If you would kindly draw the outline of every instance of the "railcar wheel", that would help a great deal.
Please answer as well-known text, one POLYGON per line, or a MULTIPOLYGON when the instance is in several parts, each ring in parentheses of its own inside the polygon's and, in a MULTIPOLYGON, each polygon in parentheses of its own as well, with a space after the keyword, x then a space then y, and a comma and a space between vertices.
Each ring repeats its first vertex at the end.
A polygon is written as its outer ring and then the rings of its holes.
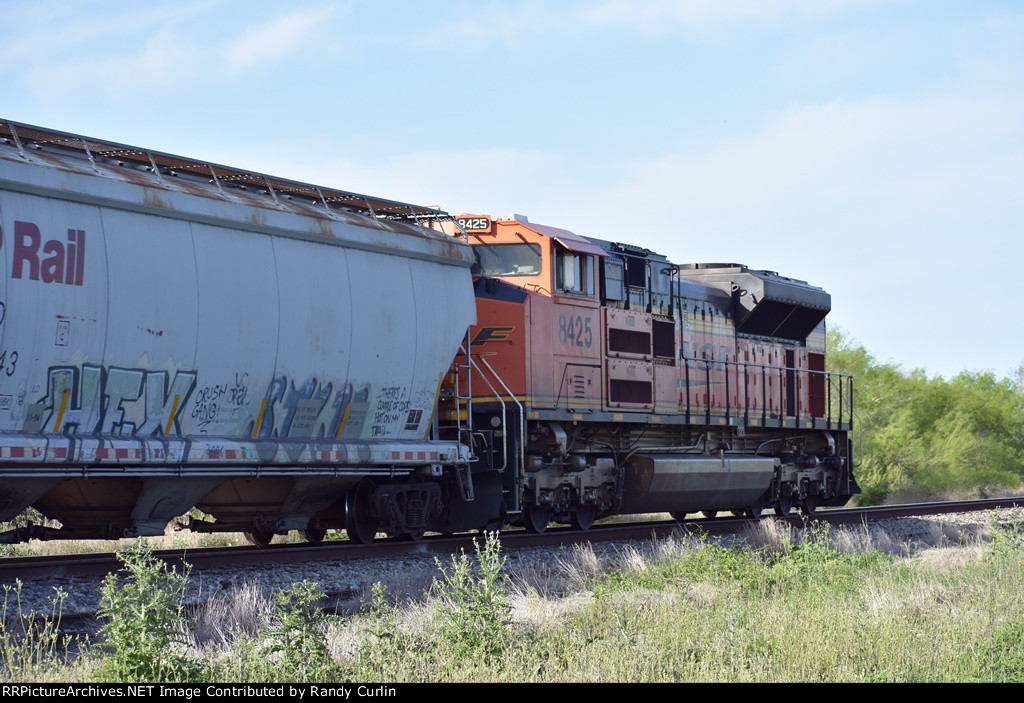
POLYGON ((319 543, 323 541, 327 533, 327 529, 308 528, 307 529, 300 531, 300 536, 306 541, 312 543, 319 543))
POLYGON ((373 540, 380 525, 380 520, 372 516, 370 497, 373 490, 372 482, 364 479, 347 493, 345 501, 345 518, 346 530, 351 541, 361 544, 367 544, 373 540))
POLYGON ((570 514, 570 525, 577 530, 589 530, 592 526, 596 517, 596 509, 591 506, 580 506, 570 514))
POLYGON ((775 514, 779 517, 787 517, 791 511, 793 502, 791 496, 783 497, 780 496, 777 500, 774 507, 775 514))
POLYGON ((744 516, 748 518, 756 520, 761 518, 762 514, 762 509, 759 507, 752 507, 743 511, 744 516))
POLYGON ((245 539, 251 544, 258 548, 266 548, 270 543, 275 535, 274 531, 257 529, 249 532, 245 532, 244 535, 245 539))
POLYGON ((817 497, 808 496, 800 502, 800 510, 803 515, 808 516, 814 514, 818 506, 818 501, 817 497))
POLYGON ((686 521, 687 513, 683 512, 669 512, 670 516, 676 521, 681 523, 686 521))
POLYGON ((523 512, 525 525, 527 530, 532 533, 539 534, 545 532, 551 519, 551 510, 534 506, 527 506, 523 512))
POLYGON ((700 512, 702 516, 708 519, 712 519, 716 517, 719 511, 715 510, 704 510, 700 512))

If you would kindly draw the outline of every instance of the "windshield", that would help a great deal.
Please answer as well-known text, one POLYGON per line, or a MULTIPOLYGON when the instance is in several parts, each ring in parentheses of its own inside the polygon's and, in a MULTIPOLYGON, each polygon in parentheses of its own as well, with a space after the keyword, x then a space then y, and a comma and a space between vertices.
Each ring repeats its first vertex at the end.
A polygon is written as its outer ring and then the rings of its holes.
POLYGON ((541 273, 541 245, 524 243, 522 244, 484 244, 474 245, 473 249, 477 260, 477 266, 473 268, 476 275, 502 276, 532 276, 541 273))

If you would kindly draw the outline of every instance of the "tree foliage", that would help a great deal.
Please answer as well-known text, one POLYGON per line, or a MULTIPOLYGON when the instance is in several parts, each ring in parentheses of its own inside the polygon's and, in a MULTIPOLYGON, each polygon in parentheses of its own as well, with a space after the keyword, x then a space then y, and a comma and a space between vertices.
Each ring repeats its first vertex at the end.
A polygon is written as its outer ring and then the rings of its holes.
POLYGON ((878 503, 894 493, 919 497, 971 493, 983 494, 996 489, 1018 486, 1021 482, 1024 450, 1024 366, 1011 378, 998 378, 990 371, 965 371, 948 380, 940 376, 929 377, 923 370, 904 371, 899 365, 878 363, 867 350, 833 327, 828 331, 829 371, 853 374, 860 449, 859 466, 855 473, 863 490, 862 503, 878 503))

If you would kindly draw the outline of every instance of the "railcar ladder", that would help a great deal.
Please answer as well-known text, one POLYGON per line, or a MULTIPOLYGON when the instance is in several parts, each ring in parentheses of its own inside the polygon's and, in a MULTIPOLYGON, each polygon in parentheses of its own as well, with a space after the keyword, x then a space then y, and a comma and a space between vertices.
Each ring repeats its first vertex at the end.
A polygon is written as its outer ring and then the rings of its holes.
POLYGON ((453 365, 455 412, 455 427, 459 442, 467 445, 470 450, 469 463, 456 465, 455 471, 462 498, 466 501, 473 501, 475 496, 470 463, 477 460, 473 438, 472 403, 473 399, 472 388, 472 377, 473 363, 470 354, 470 332, 467 328, 466 338, 460 348, 463 355, 461 359, 457 356, 453 365), (464 425, 462 418, 464 408, 466 420, 464 425), (465 382, 460 382, 463 377, 465 382))

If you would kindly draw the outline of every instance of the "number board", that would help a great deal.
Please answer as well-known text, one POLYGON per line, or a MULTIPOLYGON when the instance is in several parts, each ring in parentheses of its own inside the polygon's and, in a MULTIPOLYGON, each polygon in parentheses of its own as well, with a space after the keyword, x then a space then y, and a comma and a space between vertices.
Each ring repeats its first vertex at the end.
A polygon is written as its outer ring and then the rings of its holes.
POLYGON ((474 233, 489 232, 492 226, 492 222, 489 216, 483 215, 469 215, 456 218, 456 221, 460 227, 468 233, 474 233))

